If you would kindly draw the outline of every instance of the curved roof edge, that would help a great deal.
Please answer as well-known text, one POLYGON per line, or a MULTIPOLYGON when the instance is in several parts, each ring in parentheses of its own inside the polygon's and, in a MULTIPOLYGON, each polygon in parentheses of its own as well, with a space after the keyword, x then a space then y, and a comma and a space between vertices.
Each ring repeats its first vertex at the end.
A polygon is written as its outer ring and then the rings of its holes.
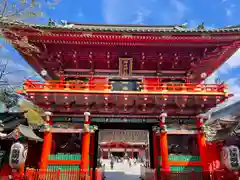
POLYGON ((210 123, 210 124, 219 119, 225 118, 236 117, 240 116, 240 100, 236 102, 234 102, 234 103, 220 109, 214 112, 210 112, 210 119, 206 122, 210 123))
POLYGON ((16 26, 28 28, 33 27, 31 28, 52 29, 66 30, 77 31, 90 31, 95 32, 93 31, 112 32, 125 32, 152 33, 206 33, 229 33, 240 32, 240 26, 226 27, 222 28, 208 29, 188 28, 184 28, 183 25, 165 25, 161 26, 145 25, 124 25, 92 24, 78 24, 74 23, 72 24, 68 23, 64 24, 58 24, 52 23, 51 25, 39 24, 33 24, 27 23, 20 21, 10 21, 6 19, 2 19, 0 22, 1 27, 9 27, 11 26, 18 27, 16 26))

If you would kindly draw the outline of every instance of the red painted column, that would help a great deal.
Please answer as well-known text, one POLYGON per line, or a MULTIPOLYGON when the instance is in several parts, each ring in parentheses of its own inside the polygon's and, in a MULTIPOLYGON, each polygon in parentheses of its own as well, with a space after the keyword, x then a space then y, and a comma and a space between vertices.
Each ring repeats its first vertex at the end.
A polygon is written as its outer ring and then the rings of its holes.
POLYGON ((94 157, 95 143, 94 145, 95 141, 95 137, 94 134, 95 133, 91 134, 91 144, 90 142, 91 146, 91 149, 90 147, 91 151, 91 163, 90 167, 93 168, 94 161, 94 157))
POLYGON ((167 133, 166 129, 165 120, 167 115, 166 113, 162 113, 160 117, 161 117, 159 126, 160 126, 161 131, 160 134, 160 149, 162 161, 162 169, 166 171, 170 171, 170 168, 168 158, 168 148, 167 133))
POLYGON ((153 134, 153 150, 154 164, 154 168, 157 168, 158 164, 158 157, 157 146, 156 145, 157 141, 155 140, 157 140, 156 136, 156 132, 152 132, 153 134))
POLYGON ((84 123, 84 130, 82 140, 82 153, 81 168, 83 171, 84 172, 88 172, 89 164, 89 155, 90 147, 91 133, 89 128, 90 124, 90 114, 89 112, 85 112, 84 115, 85 118, 84 123))
POLYGON ((200 157, 202 164, 203 170, 206 171, 209 169, 208 165, 207 150, 205 137, 202 127, 203 129, 203 117, 202 119, 201 117, 197 119, 197 125, 198 131, 197 138, 199 149, 200 157))
MULTIPOLYGON (((44 133, 44 141, 42 147, 42 151, 40 163, 40 167, 38 168, 43 169, 47 169, 48 167, 48 156, 49 156, 51 152, 52 140, 52 133, 50 129, 47 129, 44 133)), ((46 116, 46 126, 52 125, 51 117, 52 113, 50 112, 45 112, 46 116)))

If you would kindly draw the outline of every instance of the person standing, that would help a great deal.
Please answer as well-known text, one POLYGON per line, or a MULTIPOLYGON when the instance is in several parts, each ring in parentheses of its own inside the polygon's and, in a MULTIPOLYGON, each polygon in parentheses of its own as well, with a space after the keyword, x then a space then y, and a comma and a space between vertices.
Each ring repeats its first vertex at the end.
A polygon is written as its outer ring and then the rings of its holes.
POLYGON ((114 161, 112 157, 110 161, 111 170, 113 170, 114 166, 114 161))

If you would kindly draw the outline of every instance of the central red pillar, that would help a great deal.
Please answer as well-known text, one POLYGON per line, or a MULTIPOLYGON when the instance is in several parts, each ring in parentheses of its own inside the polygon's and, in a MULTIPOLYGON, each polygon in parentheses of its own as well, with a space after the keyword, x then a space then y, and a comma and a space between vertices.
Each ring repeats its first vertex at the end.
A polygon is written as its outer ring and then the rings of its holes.
POLYGON ((90 152, 91 156, 90 155, 91 159, 90 167, 93 168, 94 162, 94 158, 95 144, 95 135, 93 132, 91 135, 91 140, 90 145, 91 143, 90 148, 90 150, 91 154, 90 152))
MULTIPOLYGON (((40 163, 39 168, 42 169, 47 169, 48 167, 48 158, 51 152, 52 142, 52 133, 50 128, 49 127, 45 127, 47 128, 44 133, 44 141, 42 147, 42 151, 40 163)), ((44 125, 48 126, 52 125, 51 116, 52 115, 51 112, 47 112, 45 113, 46 117, 46 124, 44 125)))
POLYGON ((161 117, 159 127, 160 125, 160 148, 162 163, 162 169, 166 171, 169 171, 170 169, 168 158, 168 149, 167 132, 165 122, 165 120, 167 115, 166 113, 162 113, 160 117, 161 117))
POLYGON ((84 172, 88 172, 89 166, 89 159, 90 143, 91 138, 90 127, 90 114, 89 112, 85 112, 84 115, 85 119, 84 120, 84 130, 82 138, 82 153, 81 168, 83 171, 84 172))
POLYGON ((154 164, 154 168, 157 168, 158 164, 158 156, 159 156, 157 152, 157 147, 156 142, 157 144, 156 132, 155 131, 151 132, 153 133, 153 150, 154 164))
POLYGON ((207 155, 207 151, 206 144, 205 135, 203 129, 203 118, 201 117, 197 119, 197 125, 198 131, 197 138, 199 149, 200 157, 202 165, 204 171, 206 171, 210 168, 208 166, 207 155))

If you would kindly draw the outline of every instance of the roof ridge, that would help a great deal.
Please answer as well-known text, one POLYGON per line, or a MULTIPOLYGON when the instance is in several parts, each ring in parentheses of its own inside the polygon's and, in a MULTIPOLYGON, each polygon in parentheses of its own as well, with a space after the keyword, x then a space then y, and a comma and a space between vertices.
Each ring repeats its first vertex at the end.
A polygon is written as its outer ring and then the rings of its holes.
POLYGON ((182 24, 178 24, 162 25, 155 25, 139 24, 104 24, 98 23, 94 24, 90 23, 77 23, 69 21, 67 23, 68 25, 73 24, 71 25, 87 26, 94 26, 98 27, 99 26, 114 27, 157 27, 155 28, 160 27, 173 28, 177 26, 178 27, 183 27, 183 25, 182 24))
POLYGON ((14 25, 37 28, 50 29, 54 29, 83 31, 90 31, 94 32, 99 31, 106 32, 110 31, 111 32, 134 33, 132 32, 141 33, 211 33, 209 32, 223 33, 240 32, 240 26, 232 27, 208 29, 186 28, 182 25, 165 25, 161 26, 135 25, 115 25, 105 24, 107 25, 101 24, 80 24, 78 25, 74 24, 70 24, 68 23, 64 25, 62 24, 55 24, 53 23, 52 25, 42 24, 27 23, 22 21, 10 21, 7 19, 1 19, 0 22, 1 26, 9 26, 14 25))

